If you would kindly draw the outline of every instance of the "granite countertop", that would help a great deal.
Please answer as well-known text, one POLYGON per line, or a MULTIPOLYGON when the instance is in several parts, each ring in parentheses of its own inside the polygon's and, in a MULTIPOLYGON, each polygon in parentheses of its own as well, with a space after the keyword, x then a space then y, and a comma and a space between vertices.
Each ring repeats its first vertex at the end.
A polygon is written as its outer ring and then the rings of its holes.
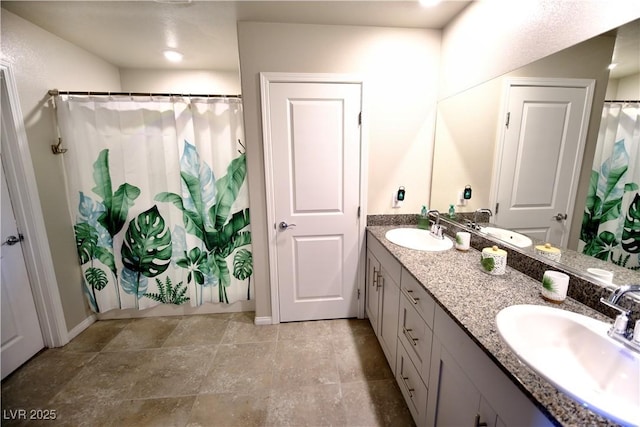
POLYGON ((540 296, 541 283, 508 266, 504 276, 493 276, 484 272, 480 264, 480 252, 474 249, 463 252, 454 249, 442 252, 425 252, 408 249, 389 242, 384 236, 387 231, 398 226, 389 226, 368 226, 369 235, 375 238, 418 280, 441 307, 527 396, 545 414, 558 425, 616 425, 582 406, 574 400, 556 389, 553 385, 519 362, 515 355, 500 338, 495 321, 496 314, 502 309, 515 304, 532 304, 549 306, 571 311, 609 322, 609 318, 569 297, 560 305, 547 302, 540 296))

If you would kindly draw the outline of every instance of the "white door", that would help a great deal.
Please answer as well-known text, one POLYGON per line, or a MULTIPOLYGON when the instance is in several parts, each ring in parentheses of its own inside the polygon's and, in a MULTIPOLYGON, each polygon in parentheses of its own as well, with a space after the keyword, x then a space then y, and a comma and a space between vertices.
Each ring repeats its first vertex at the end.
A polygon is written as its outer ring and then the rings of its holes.
POLYGON ((263 101, 267 110, 265 144, 270 144, 271 162, 265 166, 271 170, 273 187, 268 192, 272 193, 274 238, 273 245, 277 275, 277 287, 280 321, 290 321, 355 317, 357 313, 357 282, 360 253, 359 249, 360 151, 360 135, 359 116, 361 109, 361 85, 353 83, 295 82, 268 82, 268 99, 263 101))
POLYGON ((500 166, 497 184, 496 214, 493 220, 498 225, 562 247, 566 247, 570 226, 591 105, 592 92, 590 86, 578 87, 511 85, 508 92, 507 113, 503 135, 500 166))
POLYGON ((42 335, 30 286, 18 231, 2 165, 0 162, 1 182, 1 233, 2 245, 0 249, 1 310, 1 373, 4 378, 44 347, 42 335))

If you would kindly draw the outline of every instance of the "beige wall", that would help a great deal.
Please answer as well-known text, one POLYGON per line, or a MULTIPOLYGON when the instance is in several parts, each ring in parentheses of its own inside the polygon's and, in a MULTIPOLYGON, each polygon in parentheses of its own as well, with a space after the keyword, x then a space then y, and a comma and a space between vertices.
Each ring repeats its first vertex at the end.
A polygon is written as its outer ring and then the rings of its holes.
POLYGON ((491 183, 494 158, 494 147, 498 139, 499 111, 504 81, 508 77, 541 77, 595 79, 596 83, 589 125, 569 239, 570 247, 575 248, 579 234, 599 127, 599 120, 609 75, 607 67, 610 62, 615 42, 615 37, 600 36, 574 46, 444 100, 439 103, 432 184, 432 206, 437 209, 443 209, 451 202, 455 190, 461 190, 465 184, 471 184, 474 190, 472 200, 459 211, 470 212, 480 207, 489 207, 491 183), (452 164, 456 166, 456 173, 451 173, 452 164))
POLYGON ((1 47, 3 60, 11 64, 15 75, 21 110, 25 119, 25 125, 50 247, 67 328, 72 329, 86 319, 90 313, 83 294, 71 219, 67 203, 61 156, 52 155, 50 145, 56 141, 53 113, 47 94, 48 89, 73 90, 120 91, 120 80, 117 68, 95 56, 47 32, 2 8, 1 19, 1 47))
POLYGON ((635 74, 621 78, 616 81, 616 87, 615 96, 607 99, 624 100, 633 100, 640 101, 640 72, 635 74))
POLYGON ((494 148, 496 141, 502 82, 500 78, 491 81, 439 102, 436 129, 431 196, 431 207, 445 213, 451 203, 456 205, 456 212, 472 212, 479 208, 490 208, 490 194, 494 155, 494 148), (459 204, 457 194, 463 190, 466 185, 472 186, 472 198, 463 205, 459 204))
MULTIPOLYGON (((605 2, 575 2, 569 7, 559 7, 559 2, 543 1, 537 13, 522 13, 521 2, 474 2, 444 34, 440 57, 440 31, 357 27, 239 23, 243 94, 249 151, 248 155, 255 251, 258 316, 269 316, 270 303, 266 249, 264 178, 261 140, 258 73, 262 71, 358 73, 365 77, 369 133, 369 166, 368 213, 414 213, 430 198, 431 160, 438 69, 443 71, 442 96, 454 93, 640 16, 640 3, 635 0, 619 0, 613 9, 605 2), (400 185, 407 187, 407 202, 398 212, 390 207, 391 193, 400 185)), ((15 73, 51 249, 68 328, 72 329, 90 315, 82 294, 69 213, 66 205, 60 158, 51 154, 49 147, 54 141, 52 113, 45 94, 48 89, 107 91, 208 91, 212 90, 236 93, 238 84, 231 75, 191 71, 186 83, 185 75, 153 71, 121 70, 2 9, 2 57, 13 66, 15 73)), ((447 191, 446 204, 451 202, 447 191)))
POLYGON ((590 0, 571 1, 565 0, 498 0, 494 1, 475 1, 460 14, 443 32, 440 92, 440 98, 445 98, 522 66, 603 33, 640 17, 640 0, 620 0, 612 1, 590 0))
POLYGON ((259 87, 259 72, 350 73, 360 74, 365 79, 365 118, 369 131, 368 213, 391 213, 391 194, 399 185, 405 186, 407 193, 405 205, 398 213, 417 213, 429 196, 430 169, 435 112, 437 77, 440 37, 438 31, 389 28, 301 25, 242 22, 238 24, 242 88, 244 106, 254 254, 254 269, 256 288, 256 316, 270 316, 270 289, 267 253, 266 206, 259 87))
POLYGON ((141 92, 195 94, 207 94, 236 95, 241 93, 239 71, 184 70, 125 69, 120 69, 121 90, 127 92, 141 92))

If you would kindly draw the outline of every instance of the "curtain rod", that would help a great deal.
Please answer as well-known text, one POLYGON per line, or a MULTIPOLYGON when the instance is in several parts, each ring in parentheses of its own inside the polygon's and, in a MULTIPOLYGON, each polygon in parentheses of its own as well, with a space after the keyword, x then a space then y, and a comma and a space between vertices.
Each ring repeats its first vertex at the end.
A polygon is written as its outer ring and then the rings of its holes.
POLYGON ((208 98, 233 98, 242 99, 240 94, 235 95, 213 94, 189 94, 167 93, 135 92, 116 92, 94 91, 60 91, 57 89, 53 89, 48 91, 49 96, 68 95, 95 96, 148 96, 169 97, 174 96, 208 98))
POLYGON ((612 102, 621 103, 640 103, 640 100, 606 100, 603 102, 609 102, 614 103, 612 102))

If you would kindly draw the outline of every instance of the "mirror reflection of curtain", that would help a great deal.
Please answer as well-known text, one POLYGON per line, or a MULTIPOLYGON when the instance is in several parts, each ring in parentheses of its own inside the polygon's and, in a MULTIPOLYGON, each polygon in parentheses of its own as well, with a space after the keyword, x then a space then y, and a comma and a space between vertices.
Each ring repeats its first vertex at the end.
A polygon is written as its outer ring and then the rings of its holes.
POLYGON ((584 253, 631 269, 640 270, 640 102, 629 103, 607 102, 604 107, 594 160, 589 191, 582 226, 578 250, 584 253))
POLYGON ((251 298, 252 260, 241 100, 228 98, 142 97, 101 97, 64 95, 55 99, 62 144, 68 151, 63 155, 69 207, 73 221, 78 256, 82 267, 84 291, 93 310, 99 312, 122 308, 147 308, 161 303, 199 305, 207 302, 230 303, 251 298))

